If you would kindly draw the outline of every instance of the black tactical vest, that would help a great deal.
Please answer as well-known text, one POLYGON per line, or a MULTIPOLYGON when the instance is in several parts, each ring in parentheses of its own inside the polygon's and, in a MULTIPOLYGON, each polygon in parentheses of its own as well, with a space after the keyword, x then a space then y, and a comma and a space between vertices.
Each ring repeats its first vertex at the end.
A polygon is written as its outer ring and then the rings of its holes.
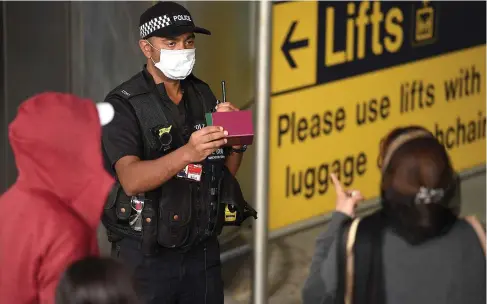
MULTIPOLYGON (((110 242, 116 241, 123 237, 131 237, 142 241, 143 250, 148 253, 154 252, 160 246, 184 251, 212 236, 219 235, 225 222, 225 214, 237 215, 238 219, 233 219, 228 224, 238 225, 249 216, 256 217, 256 213, 244 200, 237 181, 224 165, 227 149, 220 149, 202 162, 203 172, 200 182, 173 177, 158 188, 143 194, 145 202, 142 214, 142 232, 133 231, 128 223, 132 208, 130 199, 119 185, 113 190, 108 199, 102 221, 107 229, 110 242)), ((207 84, 191 75, 181 83, 183 88, 186 107, 186 124, 180 124, 177 107, 166 94, 161 95, 155 86, 150 86, 146 75, 141 72, 111 92, 127 101, 133 108, 137 118, 143 139, 144 160, 157 159, 183 146, 195 130, 205 126, 204 114, 213 110, 216 104, 216 99, 207 84)))

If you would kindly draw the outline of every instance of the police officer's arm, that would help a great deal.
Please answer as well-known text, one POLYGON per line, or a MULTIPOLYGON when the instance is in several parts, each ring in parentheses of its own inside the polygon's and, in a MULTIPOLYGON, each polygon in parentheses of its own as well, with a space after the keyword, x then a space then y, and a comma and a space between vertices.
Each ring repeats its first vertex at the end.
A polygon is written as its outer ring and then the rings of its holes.
MULTIPOLYGON (((231 153, 226 159, 226 160, 225 164, 231 173, 235 176, 240 166, 242 160, 243 154, 241 153, 231 153)), ((237 108, 229 102, 224 102, 226 103, 222 103, 218 104, 216 108, 217 112, 223 112, 238 111, 239 109, 237 108)), ((241 148, 239 145, 238 147, 233 147, 237 149, 241 148)))
POLYGON ((135 156, 125 156, 116 162, 115 169, 120 182, 127 195, 133 195, 155 189, 178 173, 188 164, 202 161, 209 155, 214 152, 226 142, 225 135, 221 127, 211 126, 202 129, 192 134, 188 143, 184 146, 164 156, 154 160, 141 161, 139 157, 135 156))
POLYGON ((179 149, 165 156, 155 160, 142 161, 139 157, 130 155, 131 156, 125 156, 116 162, 115 169, 120 182, 126 194, 130 196, 134 195, 155 189, 175 175, 190 163, 188 155, 184 153, 184 149, 179 149))
POLYGON ((115 114, 111 123, 103 127, 103 147, 108 158, 117 175, 119 181, 127 195, 133 195, 155 189, 175 175, 189 163, 201 161, 225 143, 224 133, 220 127, 207 127, 193 133, 188 144, 158 159, 152 160, 143 160, 143 145, 142 136, 136 116, 131 107, 127 102, 116 96, 110 96, 106 101, 112 104, 115 114))
MULTIPOLYGON (((240 166, 242 159, 243 154, 242 153, 238 153, 232 152, 226 159, 225 164, 231 173, 235 176, 240 166)), ((236 148, 241 148, 239 147, 233 147, 236 148)))
POLYGON ((120 182, 126 194, 130 196, 155 189, 178 173, 188 164, 202 161, 209 155, 214 152, 226 142, 225 135, 221 127, 211 126, 202 129, 193 133, 188 143, 184 146, 160 158, 153 160, 142 161, 139 157, 130 155, 123 157, 116 162, 115 169, 120 182))

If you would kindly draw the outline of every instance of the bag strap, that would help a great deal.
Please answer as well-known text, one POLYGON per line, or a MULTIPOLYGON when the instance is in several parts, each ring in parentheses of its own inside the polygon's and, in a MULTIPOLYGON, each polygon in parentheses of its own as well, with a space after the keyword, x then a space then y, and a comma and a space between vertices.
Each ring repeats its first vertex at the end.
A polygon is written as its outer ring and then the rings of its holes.
POLYGON ((346 272, 345 295, 344 300, 345 304, 352 304, 353 299, 354 279, 354 248, 358 226, 360 222, 361 218, 355 218, 351 224, 347 238, 346 243, 346 272))
POLYGON ((465 216, 464 218, 466 222, 470 224, 477 235, 484 253, 484 256, 486 253, 486 233, 484 229, 477 218, 474 216, 465 216))
POLYGON ((379 211, 367 216, 363 218, 357 218, 349 222, 349 229, 347 234, 343 236, 344 240, 342 255, 344 261, 345 267, 340 266, 345 275, 339 276, 345 283, 343 287, 339 290, 343 295, 343 300, 339 303, 352 304, 383 304, 385 300, 382 259, 382 246, 384 227, 383 213, 379 211))

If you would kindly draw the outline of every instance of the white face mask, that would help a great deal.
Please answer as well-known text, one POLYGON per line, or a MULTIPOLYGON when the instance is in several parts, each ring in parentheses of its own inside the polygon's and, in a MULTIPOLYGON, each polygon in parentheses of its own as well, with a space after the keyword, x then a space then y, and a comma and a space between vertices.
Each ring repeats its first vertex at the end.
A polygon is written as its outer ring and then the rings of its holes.
POLYGON ((180 80, 184 79, 191 73, 195 63, 195 49, 170 50, 164 49, 160 49, 160 61, 156 63, 151 59, 156 67, 167 77, 174 80, 180 80))

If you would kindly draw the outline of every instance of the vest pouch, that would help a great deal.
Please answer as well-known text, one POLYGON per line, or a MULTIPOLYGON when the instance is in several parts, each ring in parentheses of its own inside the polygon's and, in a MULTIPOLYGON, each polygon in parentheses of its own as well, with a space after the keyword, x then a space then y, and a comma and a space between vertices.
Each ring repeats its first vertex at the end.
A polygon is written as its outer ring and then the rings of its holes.
POLYGON ((133 231, 128 224, 128 220, 132 211, 130 203, 130 199, 125 194, 119 182, 115 182, 111 190, 105 203, 101 220, 107 231, 108 242, 118 242, 126 236, 134 238, 140 238, 140 232, 133 231))
POLYGON ((239 226, 249 217, 253 217, 257 220, 257 213, 245 200, 239 184, 236 178, 225 168, 222 180, 221 180, 219 188, 219 204, 224 206, 224 215, 223 226, 239 226))
POLYGON ((131 214, 132 209, 130 200, 127 196, 120 193, 116 202, 116 215, 118 220, 121 221, 128 221, 131 214))
POLYGON ((121 185, 116 181, 113 186, 107 198, 104 208, 103 212, 102 221, 105 225, 107 233, 108 242, 112 243, 120 241, 123 237, 107 228, 107 225, 113 224, 117 223, 118 219, 116 213, 116 202, 118 198, 120 189, 121 189, 121 185))
POLYGON ((109 219, 111 223, 115 224, 121 222, 119 221, 125 222, 129 219, 131 212, 131 207, 130 198, 126 196, 119 182, 116 182, 112 188, 109 194, 106 202, 104 208, 104 215, 109 219))
POLYGON ((111 190, 110 191, 104 206, 103 214, 111 223, 115 223, 118 221, 116 213, 116 207, 115 207, 119 192, 121 188, 121 185, 117 182, 115 182, 111 190))
POLYGON ((189 238, 191 229, 192 209, 192 184, 193 182, 177 178, 173 178, 162 185, 161 191, 162 195, 159 204, 159 215, 157 239, 158 242, 161 246, 169 248, 179 248, 185 246, 189 238))

